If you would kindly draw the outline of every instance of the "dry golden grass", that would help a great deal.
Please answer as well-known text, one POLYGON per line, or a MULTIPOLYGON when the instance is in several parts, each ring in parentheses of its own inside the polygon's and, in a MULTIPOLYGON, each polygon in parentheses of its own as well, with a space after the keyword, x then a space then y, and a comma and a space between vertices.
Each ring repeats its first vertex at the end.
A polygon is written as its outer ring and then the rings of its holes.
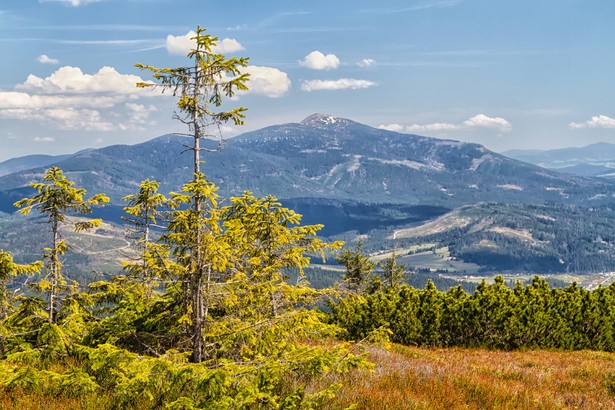
MULTIPOLYGON (((357 409, 422 409, 426 410, 483 409, 615 409, 615 353, 586 351, 574 352, 529 351, 523 352, 507 352, 476 349, 427 349, 393 345, 390 350, 370 348, 370 359, 376 364, 372 371, 359 371, 341 376, 331 376, 320 379, 317 384, 321 386, 336 382, 344 383, 334 400, 326 404, 325 409, 341 409, 355 404, 357 409)), ((79 399, 64 397, 51 397, 36 393, 16 392, 7 397, 0 394, 0 410, 9 409, 103 409, 111 407, 111 398, 105 395, 91 395, 79 399)), ((143 403, 134 407, 144 409, 149 407, 143 403)), ((309 390, 318 386, 308 386, 309 390)))
POLYGON ((335 400, 328 405, 326 409, 337 409, 356 404, 358 409, 569 409, 615 409, 615 353, 585 351, 577 352, 554 352, 542 351, 508 352, 473 349, 428 349, 394 346, 389 351, 374 348, 371 352, 371 359, 376 365, 372 372, 364 371, 346 375, 340 380, 344 383, 335 400))

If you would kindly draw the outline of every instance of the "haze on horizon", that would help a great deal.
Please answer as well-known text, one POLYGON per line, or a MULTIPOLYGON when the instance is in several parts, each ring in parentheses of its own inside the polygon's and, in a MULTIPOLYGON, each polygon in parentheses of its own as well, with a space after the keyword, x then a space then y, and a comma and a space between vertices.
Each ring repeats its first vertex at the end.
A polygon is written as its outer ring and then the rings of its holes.
POLYGON ((171 67, 186 64, 187 39, 199 23, 220 38, 219 50, 225 54, 250 57, 250 92, 229 103, 249 108, 246 127, 224 129, 225 138, 273 124, 297 122, 317 111, 396 131, 480 143, 493 150, 557 148, 586 145, 600 141, 615 142, 615 113, 612 101, 615 85, 612 80, 615 3, 562 0, 499 2, 484 0, 400 0, 377 3, 365 0, 326 2, 319 0, 307 3, 267 0, 251 2, 144 0, 25 0, 0 4, 0 52, 5 62, 0 68, 0 161, 29 154, 62 154, 120 143, 133 144, 167 133, 185 131, 172 117, 174 98, 135 89, 134 82, 149 79, 134 66, 134 62, 171 67))

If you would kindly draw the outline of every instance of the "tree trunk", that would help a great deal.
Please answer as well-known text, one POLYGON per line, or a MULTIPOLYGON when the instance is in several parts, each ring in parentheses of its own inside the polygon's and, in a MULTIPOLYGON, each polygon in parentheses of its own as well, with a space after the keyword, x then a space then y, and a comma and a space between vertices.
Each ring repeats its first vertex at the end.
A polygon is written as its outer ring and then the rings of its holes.
POLYGON ((191 361, 194 363, 198 363, 202 362, 203 342, 204 307, 203 298, 203 287, 202 272, 195 275, 192 285, 192 313, 191 317, 192 327, 191 331, 192 345, 192 356, 191 361))
POLYGON ((49 292, 49 301, 48 310, 49 312, 48 323, 56 323, 56 318, 57 290, 59 279, 59 267, 58 244, 59 240, 58 223, 58 219, 55 215, 52 222, 53 244, 51 251, 51 284, 49 292))

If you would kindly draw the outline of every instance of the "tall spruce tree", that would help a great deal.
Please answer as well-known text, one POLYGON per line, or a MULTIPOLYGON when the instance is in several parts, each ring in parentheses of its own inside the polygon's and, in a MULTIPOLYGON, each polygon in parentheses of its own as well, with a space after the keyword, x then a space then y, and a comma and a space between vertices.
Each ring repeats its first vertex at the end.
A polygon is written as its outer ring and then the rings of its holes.
MULTIPOLYGON (((193 39, 195 48, 186 55, 194 61, 192 65, 173 68, 157 68, 149 65, 135 64, 138 68, 152 72, 155 82, 141 82, 136 85, 142 88, 157 87, 178 97, 176 119, 188 126, 190 132, 180 134, 190 136, 193 140, 193 159, 194 179, 190 184, 194 189, 188 191, 194 216, 198 219, 202 213, 206 219, 208 198, 201 189, 207 181, 201 171, 201 139, 209 137, 218 137, 221 144, 220 126, 230 121, 237 125, 243 125, 245 107, 219 111, 225 97, 232 97, 237 91, 248 90, 246 84, 249 74, 240 71, 247 66, 248 58, 229 58, 215 52, 218 38, 205 33, 205 29, 199 26, 193 39)), ((195 239, 189 242, 194 248, 183 248, 190 260, 184 263, 189 269, 184 277, 185 311, 189 312, 192 330, 193 355, 192 360, 197 363, 202 361, 204 315, 207 309, 203 297, 204 289, 209 287, 209 267, 204 254, 208 252, 203 248, 208 241, 204 241, 202 237, 207 235, 207 224, 196 223, 194 233, 195 239)))
MULTIPOLYGON (((58 298, 65 281, 61 271, 62 265, 61 257, 68 248, 67 244, 61 239, 60 230, 61 225, 69 214, 84 215, 92 212, 92 206, 109 202, 109 198, 103 194, 97 194, 88 199, 84 199, 86 189, 73 187, 74 182, 67 179, 60 168, 52 167, 46 171, 43 182, 29 184, 38 193, 30 198, 24 198, 14 204, 22 214, 27 215, 34 209, 47 217, 52 236, 52 243, 50 248, 46 248, 44 256, 47 262, 46 269, 47 273, 44 284, 41 288, 47 290, 48 298, 48 323, 56 323, 56 315, 58 308, 58 298)), ((77 232, 91 229, 100 226, 102 222, 100 219, 91 219, 86 221, 76 222, 73 227, 77 232)))

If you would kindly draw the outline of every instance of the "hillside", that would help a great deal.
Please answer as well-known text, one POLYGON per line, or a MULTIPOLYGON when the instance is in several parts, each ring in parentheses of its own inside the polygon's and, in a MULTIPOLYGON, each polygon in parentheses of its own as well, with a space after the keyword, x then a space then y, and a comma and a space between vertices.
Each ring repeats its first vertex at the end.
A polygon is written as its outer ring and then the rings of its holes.
MULTIPOLYGON (((494 153, 479 145, 397 133, 374 128, 345 119, 315 113, 301 122, 272 126, 233 138, 219 151, 205 153, 204 171, 217 186, 224 202, 248 189, 258 196, 272 194, 280 198, 285 205, 304 215, 303 224, 325 224, 322 235, 352 241, 356 234, 365 235, 366 249, 376 253, 399 246, 410 247, 430 243, 438 252, 404 256, 404 262, 413 267, 457 273, 497 271, 562 272, 585 273, 615 270, 615 250, 610 246, 615 233, 608 222, 614 216, 609 206, 615 186, 607 180, 595 180, 551 171, 494 153), (536 211, 542 218, 534 219, 536 211), (541 207, 539 213, 531 207, 541 207)), ((167 135, 136 145, 117 145, 78 153, 57 162, 69 178, 92 193, 103 192, 111 197, 112 204, 96 210, 93 216, 121 225, 122 197, 135 192, 140 181, 149 178, 161 181, 161 193, 177 190, 191 175, 190 154, 184 152, 189 140, 175 135, 167 135)), ((12 204, 32 192, 27 183, 40 179, 45 166, 0 176, 0 212, 14 212, 12 204)), ((5 232, 21 229, 4 221, 5 232)), ((29 244, 10 243, 17 249, 28 249, 29 244)), ((209 148, 215 148, 216 142, 204 141, 209 148)))
MULTIPOLYGON (((350 120, 315 114, 301 122, 272 126, 231 139, 220 152, 205 153, 204 171, 220 188, 221 196, 237 195, 247 189, 258 195, 272 194, 280 198, 320 198, 361 201, 367 203, 394 203, 412 205, 426 204, 452 208, 484 201, 515 203, 542 203, 546 201, 561 203, 593 203, 599 200, 596 195, 613 187, 607 182, 594 181, 550 171, 497 154, 480 145, 397 133, 370 127, 350 120)), ((139 181, 148 178, 160 180, 162 192, 178 189, 181 183, 191 176, 190 157, 188 153, 181 154, 188 141, 178 136, 167 135, 135 146, 118 145, 85 152, 56 163, 67 175, 90 192, 107 192, 117 204, 122 196, 133 192, 139 181)), ((41 167, 0 177, 0 185, 5 196, 36 178, 45 169, 41 167)))
POLYGON ((610 271, 615 265, 615 232, 612 222, 615 217, 615 210, 611 205, 588 209, 579 207, 558 205, 509 205, 493 203, 481 203, 476 205, 462 207, 425 224, 410 228, 394 230, 387 239, 405 245, 419 243, 435 243, 438 247, 447 246, 452 261, 459 260, 480 265, 483 272, 508 271, 546 273, 569 272, 585 273, 610 271))

